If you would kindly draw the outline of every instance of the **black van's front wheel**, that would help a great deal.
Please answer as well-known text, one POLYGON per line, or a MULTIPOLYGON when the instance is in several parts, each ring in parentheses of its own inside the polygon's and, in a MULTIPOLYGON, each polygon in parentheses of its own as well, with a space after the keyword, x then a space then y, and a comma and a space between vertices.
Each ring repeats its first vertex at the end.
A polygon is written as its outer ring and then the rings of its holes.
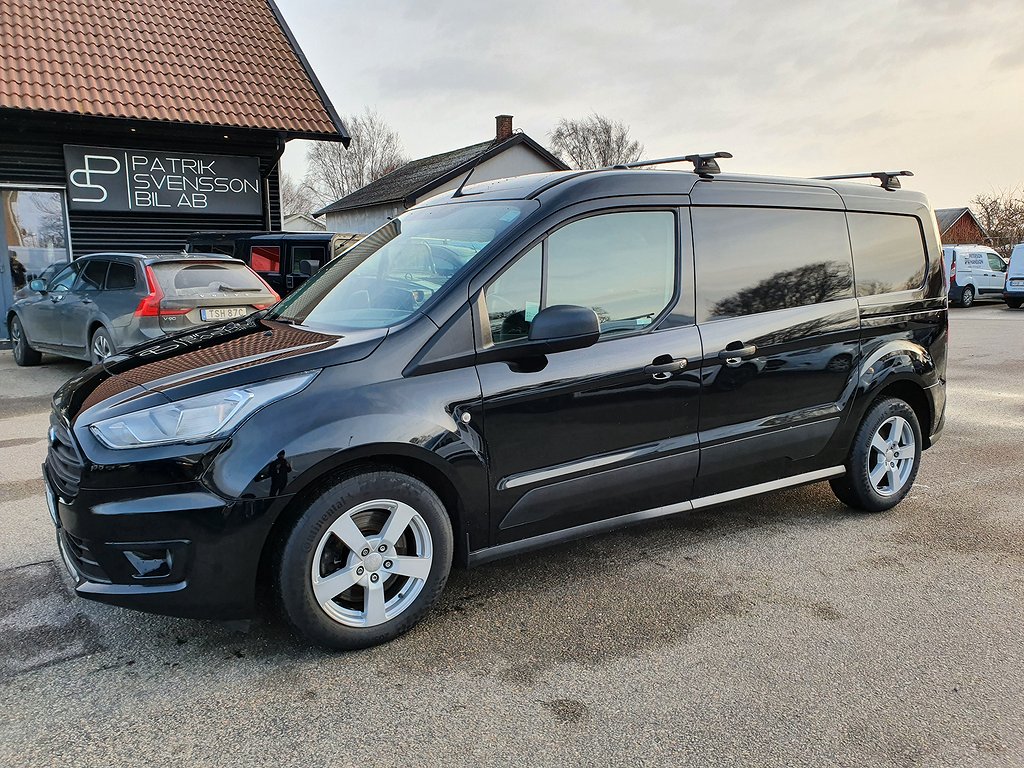
POLYGON ((869 410, 855 436, 846 468, 846 475, 829 481, 833 491, 839 500, 853 508, 871 512, 885 511, 895 506, 909 493, 917 474, 921 453, 922 439, 920 426, 915 412, 906 402, 897 398, 889 398, 876 402, 869 410))
POLYGON ((340 477, 311 502, 295 524, 283 546, 278 567, 279 595, 286 617, 299 634, 323 646, 342 649, 361 648, 385 642, 407 631, 429 611, 441 594, 450 570, 453 551, 453 534, 447 512, 435 493, 418 479, 393 471, 367 471, 340 477))

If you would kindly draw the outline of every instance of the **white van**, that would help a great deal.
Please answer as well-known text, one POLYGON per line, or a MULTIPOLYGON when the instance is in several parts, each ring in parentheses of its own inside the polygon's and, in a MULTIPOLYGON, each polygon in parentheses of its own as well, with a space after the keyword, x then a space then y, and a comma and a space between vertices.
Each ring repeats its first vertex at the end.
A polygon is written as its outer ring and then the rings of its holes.
POLYGON ((1002 297, 1006 280, 1007 266, 1001 256, 991 247, 979 245, 957 245, 943 247, 945 271, 949 282, 949 301, 963 307, 971 306, 977 297, 1002 297))
POLYGON ((1019 309, 1024 303, 1024 243, 1014 245, 1011 255, 1006 276, 1005 286, 1003 292, 1003 298, 1010 309, 1019 309))

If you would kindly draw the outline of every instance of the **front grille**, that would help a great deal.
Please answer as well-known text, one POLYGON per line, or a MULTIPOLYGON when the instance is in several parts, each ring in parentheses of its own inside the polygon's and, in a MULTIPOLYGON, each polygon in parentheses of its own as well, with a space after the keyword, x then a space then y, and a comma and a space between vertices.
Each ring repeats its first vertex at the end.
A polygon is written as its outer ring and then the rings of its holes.
POLYGON ((46 462, 49 477, 61 497, 68 498, 74 497, 78 491, 84 465, 76 448, 69 430, 62 423, 52 423, 46 462))
POLYGON ((75 569, 88 581, 109 583, 110 579, 95 557, 89 546, 88 542, 72 535, 65 529, 61 529, 60 533, 65 552, 75 569))

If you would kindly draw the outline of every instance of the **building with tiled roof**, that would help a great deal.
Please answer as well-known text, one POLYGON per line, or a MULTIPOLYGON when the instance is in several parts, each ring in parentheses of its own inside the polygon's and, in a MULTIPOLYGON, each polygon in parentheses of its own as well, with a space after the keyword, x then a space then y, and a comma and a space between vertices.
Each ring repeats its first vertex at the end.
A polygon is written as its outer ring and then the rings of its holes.
POLYGON ((0 0, 0 249, 0 340, 6 336, 5 319, 14 292, 52 263, 105 249, 148 253, 182 249, 188 235, 198 230, 280 230, 281 226, 277 166, 286 141, 296 138, 348 141, 347 131, 272 0, 131 0, 0 0))
POLYGON ((474 183, 519 175, 569 169, 564 163, 525 133, 513 131, 513 118, 509 114, 495 117, 496 129, 494 138, 468 146, 412 161, 375 181, 326 206, 315 213, 316 217, 325 216, 328 230, 339 232, 370 232, 418 202, 444 191, 456 189, 471 172, 474 183))

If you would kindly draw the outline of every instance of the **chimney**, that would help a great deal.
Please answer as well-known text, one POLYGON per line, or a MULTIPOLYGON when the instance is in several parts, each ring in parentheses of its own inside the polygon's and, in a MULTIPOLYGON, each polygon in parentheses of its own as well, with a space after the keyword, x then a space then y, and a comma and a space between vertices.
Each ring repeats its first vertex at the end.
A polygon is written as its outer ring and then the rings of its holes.
POLYGON ((495 142, 501 142, 510 139, 513 133, 513 116, 509 115, 499 115, 495 117, 496 123, 496 131, 495 142))

